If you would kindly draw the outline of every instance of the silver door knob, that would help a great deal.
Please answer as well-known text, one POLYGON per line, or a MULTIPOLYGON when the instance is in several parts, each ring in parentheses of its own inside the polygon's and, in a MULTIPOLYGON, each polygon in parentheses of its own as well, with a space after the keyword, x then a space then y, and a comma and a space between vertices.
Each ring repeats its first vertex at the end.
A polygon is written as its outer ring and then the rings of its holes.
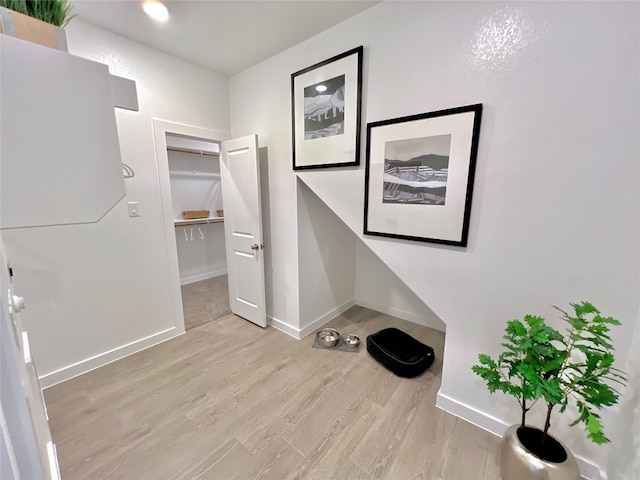
POLYGON ((253 250, 258 250, 260 248, 258 244, 254 244, 249 247, 253 250))

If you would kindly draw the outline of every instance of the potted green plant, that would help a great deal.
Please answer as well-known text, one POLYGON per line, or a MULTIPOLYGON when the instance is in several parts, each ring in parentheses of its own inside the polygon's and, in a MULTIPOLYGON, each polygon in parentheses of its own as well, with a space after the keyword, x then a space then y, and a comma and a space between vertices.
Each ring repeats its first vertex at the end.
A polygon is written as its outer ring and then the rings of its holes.
POLYGON ((608 443, 598 412, 601 408, 616 404, 620 395, 611 384, 626 385, 626 374, 614 367, 614 350, 609 334, 611 326, 620 325, 619 320, 604 316, 589 301, 571 305, 573 312, 569 313, 556 307, 567 326, 564 335, 547 325, 544 318, 527 314, 523 320, 512 320, 507 323, 502 346, 506 349, 495 359, 485 354, 479 354, 479 363, 471 367, 472 371, 484 379, 490 392, 500 391, 515 397, 521 406, 520 424, 510 427, 503 438, 501 466, 503 479, 550 478, 581 479, 574 456, 564 445, 549 434, 552 414, 556 406, 562 414, 571 401, 577 407, 578 415, 571 425, 584 424, 588 438, 597 444, 608 443), (540 430, 526 424, 527 413, 539 399, 546 404, 546 419, 540 430))
POLYGON ((66 37, 63 29, 73 17, 71 13, 73 6, 66 0, 0 0, 0 32, 12 36, 60 50, 67 51, 66 37))

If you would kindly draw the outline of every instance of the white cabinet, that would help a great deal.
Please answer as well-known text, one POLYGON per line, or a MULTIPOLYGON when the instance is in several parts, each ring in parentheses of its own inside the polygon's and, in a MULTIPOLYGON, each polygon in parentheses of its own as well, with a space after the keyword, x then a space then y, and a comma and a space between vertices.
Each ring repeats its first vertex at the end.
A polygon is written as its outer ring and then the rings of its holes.
MULTIPOLYGON (((126 193, 115 118, 114 106, 137 110, 137 97, 134 82, 109 75, 108 66, 4 35, 0 35, 0 229, 98 222, 126 193)), ((30 349, 28 332, 23 329, 18 311, 25 307, 17 291, 13 293, 11 279, 0 240, 0 338, 1 342, 0 383, 0 478, 58 479, 59 475, 55 449, 51 436, 46 409, 30 349)))
POLYGON ((38 379, 35 365, 31 356, 27 332, 23 330, 18 311, 19 295, 13 290, 8 268, 0 241, 0 323, 1 358, 0 365, 0 412, 1 416, 0 429, 0 478, 8 480, 13 478, 54 479, 60 478, 55 447, 51 436, 46 409, 38 379))
POLYGON ((125 195, 125 191, 114 109, 116 102, 113 92, 123 90, 123 79, 113 79, 105 65, 0 34, 0 228, 5 228, 97 222, 125 195))

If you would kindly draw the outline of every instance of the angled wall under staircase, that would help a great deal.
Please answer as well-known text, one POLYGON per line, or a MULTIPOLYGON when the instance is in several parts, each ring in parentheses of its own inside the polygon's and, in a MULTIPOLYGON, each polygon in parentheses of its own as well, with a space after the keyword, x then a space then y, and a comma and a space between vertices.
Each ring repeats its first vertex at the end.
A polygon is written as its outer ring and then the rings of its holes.
POLYGON ((297 181, 297 194, 300 313, 298 331, 288 332, 299 338, 304 337, 355 304, 439 330, 444 331, 444 324, 422 300, 413 292, 359 239, 358 235, 341 220, 301 179, 297 181))

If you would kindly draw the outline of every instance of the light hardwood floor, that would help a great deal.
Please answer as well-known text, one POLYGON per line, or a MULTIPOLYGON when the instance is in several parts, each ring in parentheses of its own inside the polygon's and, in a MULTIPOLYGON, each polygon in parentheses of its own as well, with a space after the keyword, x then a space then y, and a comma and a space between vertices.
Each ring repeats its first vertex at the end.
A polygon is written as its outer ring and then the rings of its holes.
POLYGON ((185 285, 181 287, 185 329, 190 329, 202 324, 219 318, 231 312, 229 304, 228 275, 227 274, 185 285))
POLYGON ((297 341, 270 327, 264 330, 231 314, 189 330, 186 334, 44 391, 64 479, 264 479, 283 480, 306 479, 437 479, 454 480, 499 479, 498 438, 433 406, 439 385, 444 334, 357 306, 329 323, 343 333, 356 333, 363 341, 367 335, 387 326, 398 327, 434 348, 438 360, 424 375, 414 379, 402 379, 388 372, 369 356, 363 344, 358 353, 326 351, 312 348, 313 336, 297 341))

